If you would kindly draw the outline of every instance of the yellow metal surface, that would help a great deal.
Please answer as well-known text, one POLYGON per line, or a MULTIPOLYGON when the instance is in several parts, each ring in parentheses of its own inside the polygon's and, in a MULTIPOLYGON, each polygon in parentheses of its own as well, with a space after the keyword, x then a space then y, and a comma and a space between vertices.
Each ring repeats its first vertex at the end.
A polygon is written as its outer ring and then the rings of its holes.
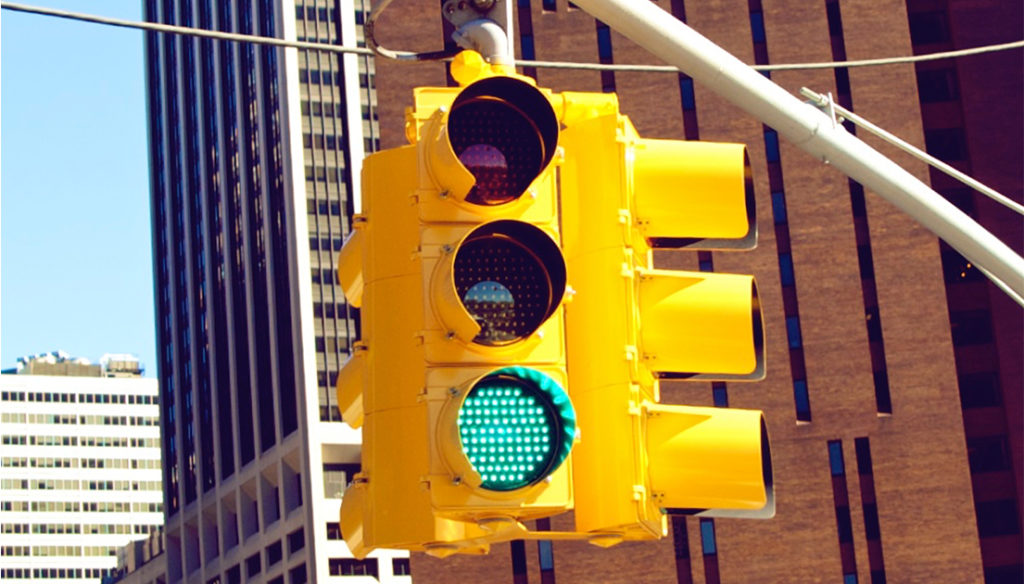
POLYGON ((763 377, 763 327, 753 276, 744 275, 645 270, 640 271, 638 296, 640 347, 645 368, 656 373, 672 373, 700 378, 729 379, 758 379, 763 377))
POLYGON ((340 370, 336 383, 338 406, 344 422, 354 428, 362 427, 365 411, 363 405, 363 397, 366 384, 366 359, 367 353, 363 344, 359 342, 340 370))
POLYGON ((346 239, 337 259, 337 279, 343 290, 346 300, 351 306, 359 308, 361 304, 364 283, 362 270, 363 258, 363 238, 362 221, 354 222, 354 228, 346 239))
POLYGON ((770 445, 762 442, 763 415, 760 411, 723 408, 676 406, 644 403, 645 442, 648 458, 651 491, 659 505, 664 508, 760 510, 768 504, 768 495, 763 461, 770 445))
POLYGON ((681 246, 704 249, 752 249, 756 244, 755 206, 745 145, 671 140, 636 139, 630 143, 633 164, 626 164, 627 188, 633 192, 637 232, 641 239, 636 245, 643 245, 643 241, 659 238, 685 239, 681 246))
POLYGON ((774 508, 768 447, 761 412, 660 405, 658 379, 664 375, 737 379, 763 376, 762 323, 752 276, 653 270, 651 246, 745 248, 757 239, 748 166, 744 146, 642 139, 619 110, 616 95, 535 90, 530 79, 490 80, 504 73, 467 52, 456 59, 451 70, 462 88, 416 88, 406 127, 411 145, 371 155, 363 164, 364 212, 338 260, 339 280, 351 302, 363 305, 360 349, 339 374, 338 396, 345 420, 364 429, 363 469, 342 502, 341 524, 344 537, 357 558, 379 548, 404 548, 437 556, 487 553, 490 543, 520 539, 583 539, 600 546, 665 536, 667 507, 690 513, 768 516, 774 508), (578 438, 566 460, 544 481, 507 492, 487 490, 462 451, 457 426, 458 405, 475 383, 488 373, 513 364, 540 370, 567 389, 576 412, 578 438), (471 232, 497 219, 531 223, 562 247, 573 302, 556 305, 534 333, 509 343, 476 343, 481 326, 463 305, 453 281, 455 254, 471 232), (457 104, 480 97, 481 88, 497 88, 497 99, 523 100, 533 108, 550 106, 561 127, 556 150, 550 134, 543 137, 545 167, 518 199, 493 205, 473 204, 474 176, 455 155, 448 134, 448 117, 459 94, 484 79, 457 104), (574 532, 531 532, 523 522, 575 510, 574 532))
POLYGON ((561 143, 566 152, 561 175, 562 238, 574 298, 565 308, 570 395, 577 409, 581 438, 572 456, 576 531, 591 534, 595 545, 610 545, 627 540, 660 538, 666 534, 665 506, 701 512, 697 506, 717 506, 738 513, 765 506, 771 491, 762 475, 760 412, 734 414, 726 409, 699 421, 689 409, 686 416, 669 406, 658 406, 658 379, 664 375, 688 378, 749 379, 763 376, 762 321, 752 276, 677 272, 652 269, 650 247, 749 248, 756 239, 752 193, 744 145, 640 139, 628 119, 618 113, 614 100, 562 94, 564 128, 561 143), (744 431, 717 445, 729 428, 742 425, 744 431), (691 452, 701 455, 691 467, 686 459, 673 458, 691 452), (722 495, 718 500, 707 496, 718 486, 722 495), (722 447, 723 458, 713 456, 722 447))
MULTIPOLYGON (((466 235, 478 226, 499 218, 528 222, 559 242, 556 170, 562 157, 549 152, 551 161, 519 199, 495 206, 474 205, 465 201, 474 179, 453 153, 447 135, 447 116, 460 88, 418 88, 406 121, 411 145, 370 155, 363 163, 363 213, 357 227, 359 234, 339 257, 339 281, 363 307, 360 351, 345 365, 338 379, 339 405, 346 421, 363 428, 362 470, 342 501, 341 532, 355 555, 360 558, 378 548, 408 549, 438 556, 487 553, 489 543, 530 536, 522 522, 572 509, 571 456, 545 481, 507 493, 484 490, 460 450, 452 404, 480 377, 501 366, 522 365, 540 369, 563 385, 566 381, 563 312, 559 306, 532 336, 495 347, 472 343, 480 327, 464 309, 452 282, 452 259, 466 235)), ((463 85, 501 72, 462 57, 453 69, 463 85)))

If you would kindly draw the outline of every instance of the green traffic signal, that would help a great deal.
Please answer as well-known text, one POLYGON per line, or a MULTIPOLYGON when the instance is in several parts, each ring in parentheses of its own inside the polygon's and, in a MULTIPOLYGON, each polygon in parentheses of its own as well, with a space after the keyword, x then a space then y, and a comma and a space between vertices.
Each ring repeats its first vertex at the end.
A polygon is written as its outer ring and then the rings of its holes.
POLYGON ((484 377, 470 390, 459 411, 458 424, 463 451, 474 470, 481 475, 481 488, 497 491, 511 491, 534 484, 550 474, 566 459, 576 434, 575 414, 567 393, 554 380, 539 371, 522 367, 509 367, 494 372, 484 377))

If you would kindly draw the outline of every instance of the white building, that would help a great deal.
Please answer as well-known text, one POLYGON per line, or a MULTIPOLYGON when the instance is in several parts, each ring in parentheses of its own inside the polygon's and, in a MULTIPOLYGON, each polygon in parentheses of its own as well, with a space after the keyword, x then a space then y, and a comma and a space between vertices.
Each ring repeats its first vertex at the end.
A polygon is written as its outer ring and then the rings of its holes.
MULTIPOLYGON (((341 421, 333 386, 359 329, 334 275, 334 260, 349 229, 362 156, 377 144, 373 61, 369 58, 148 33, 145 38, 158 359, 163 437, 167 582, 239 582, 251 580, 280 584, 315 582, 410 582, 408 553, 381 551, 364 560, 353 560, 338 528, 341 495, 360 461, 360 434, 341 421)), ((362 42, 361 20, 369 8, 370 0, 143 0, 145 17, 148 21, 264 36, 356 46, 362 42)))
POLYGON ((55 354, 21 362, 17 374, 0 374, 0 580, 19 580, 97 583, 117 566, 116 551, 134 540, 143 539, 163 525, 158 387, 155 379, 140 378, 137 363, 118 356, 96 365, 55 354))

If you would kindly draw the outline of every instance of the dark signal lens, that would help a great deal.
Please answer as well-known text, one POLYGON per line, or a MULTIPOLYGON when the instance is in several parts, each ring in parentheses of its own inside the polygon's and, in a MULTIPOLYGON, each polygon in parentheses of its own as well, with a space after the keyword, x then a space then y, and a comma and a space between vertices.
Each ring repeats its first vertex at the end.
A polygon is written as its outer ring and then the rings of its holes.
POLYGON ((550 237, 532 225, 517 221, 506 220, 485 224, 470 234, 458 249, 454 262, 454 282, 457 293, 467 311, 482 328, 473 342, 493 346, 511 343, 527 337, 535 332, 551 314, 561 300, 565 287, 565 265, 560 251, 550 237))
POLYGON ((477 181, 466 197, 466 201, 478 205, 500 205, 518 199, 550 161, 557 141, 558 126, 551 105, 535 87, 514 78, 496 77, 480 81, 470 86, 459 95, 453 104, 448 123, 448 136, 452 149, 460 161, 477 181))
POLYGON ((485 377, 470 390, 460 409, 458 418, 459 432, 464 454, 482 479, 481 488, 498 491, 508 491, 534 484, 554 471, 569 454, 575 435, 575 414, 567 394, 554 380, 539 371, 520 367, 510 367, 495 372, 485 377))
POLYGON ((517 199, 541 171, 544 157, 543 143, 532 120, 508 102, 491 98, 477 98, 458 104, 451 114, 449 124, 452 146, 461 163, 476 177, 476 183, 467 197, 467 201, 483 205, 497 205, 517 199))

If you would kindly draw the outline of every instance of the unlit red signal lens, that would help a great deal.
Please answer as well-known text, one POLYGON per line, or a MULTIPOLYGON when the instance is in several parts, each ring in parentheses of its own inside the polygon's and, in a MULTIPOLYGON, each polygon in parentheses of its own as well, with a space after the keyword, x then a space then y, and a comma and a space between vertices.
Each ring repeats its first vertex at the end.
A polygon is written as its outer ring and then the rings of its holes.
POLYGON ((461 163, 475 177, 475 184, 465 198, 467 202, 479 205, 500 205, 518 199, 551 160, 557 141, 558 125, 551 105, 535 87, 514 78, 497 77, 483 80, 468 87, 454 101, 448 123, 448 136, 452 149, 461 163))

